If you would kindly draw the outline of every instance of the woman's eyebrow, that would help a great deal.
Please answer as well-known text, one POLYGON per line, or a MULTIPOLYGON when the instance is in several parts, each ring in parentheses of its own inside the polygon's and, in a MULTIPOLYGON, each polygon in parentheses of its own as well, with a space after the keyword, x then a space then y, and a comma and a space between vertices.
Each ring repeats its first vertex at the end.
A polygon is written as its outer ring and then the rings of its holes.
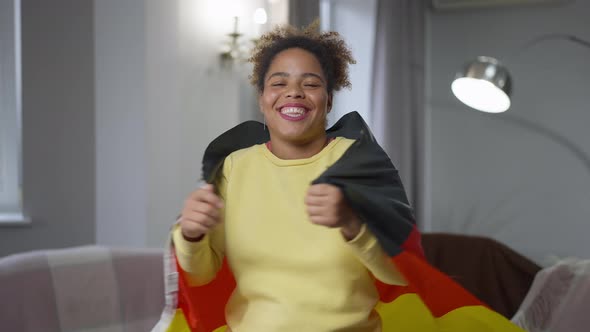
POLYGON ((319 75, 318 74, 309 72, 310 73, 305 73, 301 75, 305 78, 308 77, 314 77, 318 79, 323 82, 324 82, 324 79, 319 75))
POLYGON ((289 75, 288 73, 284 72, 275 72, 268 76, 267 81, 276 76, 283 77, 288 77, 289 75))
MULTIPOLYGON (((268 76, 267 81, 276 76, 283 77, 289 77, 290 75, 289 73, 285 72, 275 72, 268 76)), ((301 76, 305 78, 310 77, 314 77, 324 82, 323 78, 319 75, 315 73, 309 72, 305 73, 304 72, 301 76)))

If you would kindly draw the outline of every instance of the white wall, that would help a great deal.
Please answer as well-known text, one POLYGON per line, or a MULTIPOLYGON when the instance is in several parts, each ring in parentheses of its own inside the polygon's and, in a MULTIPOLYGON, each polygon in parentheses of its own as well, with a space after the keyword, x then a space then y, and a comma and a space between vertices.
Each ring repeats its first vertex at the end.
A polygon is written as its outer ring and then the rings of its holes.
POLYGON ((359 1, 355 0, 321 0, 321 14, 323 30, 331 30, 338 31, 350 47, 357 63, 350 66, 350 80, 352 84, 352 90, 345 89, 335 93, 333 109, 329 116, 329 123, 332 124, 343 115, 356 110, 365 120, 369 125, 371 121, 371 97, 373 52, 374 46, 374 37, 376 26, 376 0, 359 1))
POLYGON ((577 1, 565 7, 510 7, 482 10, 434 12, 429 15, 429 103, 431 123, 432 230, 486 235, 496 238, 541 263, 547 263, 547 255, 590 257, 590 242, 586 240, 590 231, 590 167, 584 159, 590 157, 590 135, 587 129, 590 118, 588 103, 590 64, 590 50, 568 41, 547 41, 527 49, 521 47, 531 39, 546 33, 571 33, 590 41, 590 25, 587 20, 590 10, 590 1, 577 1), (450 93, 450 83, 456 70, 466 61, 478 55, 490 55, 503 59, 513 74, 514 82, 513 106, 507 113, 495 115, 479 113, 461 105, 450 93))
POLYGON ((256 104, 247 81, 247 68, 222 71, 218 58, 224 42, 234 26, 230 11, 241 15, 240 30, 250 34, 255 33, 250 14, 262 2, 252 1, 177 0, 173 1, 144 0, 106 1, 95 1, 97 95, 97 240, 99 244, 161 247, 186 195, 195 189, 201 174, 201 157, 208 143, 215 137, 244 119, 244 114, 256 114, 252 109, 256 104))

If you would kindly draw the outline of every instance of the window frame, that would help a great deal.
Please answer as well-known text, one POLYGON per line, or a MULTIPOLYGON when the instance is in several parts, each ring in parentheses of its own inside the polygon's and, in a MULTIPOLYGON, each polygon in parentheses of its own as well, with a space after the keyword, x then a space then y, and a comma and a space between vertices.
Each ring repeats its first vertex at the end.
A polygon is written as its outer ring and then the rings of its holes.
POLYGON ((21 11, 20 0, 0 0, 0 23, 0 35, 0 226, 11 225, 26 225, 30 223, 30 219, 24 215, 22 200, 22 128, 21 51, 21 11))

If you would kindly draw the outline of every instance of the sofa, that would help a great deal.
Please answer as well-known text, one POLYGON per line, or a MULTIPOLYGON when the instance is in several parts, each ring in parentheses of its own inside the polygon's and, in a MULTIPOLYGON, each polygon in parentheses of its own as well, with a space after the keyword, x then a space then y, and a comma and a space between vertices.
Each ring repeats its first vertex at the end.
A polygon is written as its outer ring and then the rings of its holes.
MULTIPOLYGON (((23 332, 59 332, 142 332, 151 331, 160 318, 164 305, 163 250, 147 249, 111 248, 96 246, 86 246, 52 250, 33 251, 0 258, 0 331, 23 332)), ((502 244, 489 238, 465 235, 431 233, 423 235, 422 242, 427 260, 433 265, 450 276, 492 308, 508 318, 512 318, 521 305, 541 267, 502 244)), ((531 315, 520 314, 521 318, 517 322, 522 326, 533 324, 528 319, 531 315)))
POLYGON ((164 296, 162 250, 117 248, 110 248, 98 246, 84 246, 64 249, 33 251, 0 258, 0 331, 21 332, 56 332, 60 331, 83 332, 149 332, 158 320, 164 306, 164 296))

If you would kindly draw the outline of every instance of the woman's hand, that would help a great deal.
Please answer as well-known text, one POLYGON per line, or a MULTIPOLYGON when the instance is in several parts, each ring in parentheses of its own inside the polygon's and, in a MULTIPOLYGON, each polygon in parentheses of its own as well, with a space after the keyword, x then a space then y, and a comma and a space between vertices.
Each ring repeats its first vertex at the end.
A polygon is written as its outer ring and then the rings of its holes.
POLYGON ((309 217, 312 223, 332 228, 340 228, 342 234, 347 241, 354 239, 360 232, 362 225, 360 220, 350 207, 340 189, 335 186, 327 184, 317 184, 311 186, 308 191, 305 200, 309 217))
POLYGON ((190 241, 198 241, 214 227, 221 222, 221 215, 220 210, 223 206, 222 200, 215 194, 213 185, 207 184, 189 195, 184 204, 181 215, 179 219, 182 233, 185 238, 190 241))

